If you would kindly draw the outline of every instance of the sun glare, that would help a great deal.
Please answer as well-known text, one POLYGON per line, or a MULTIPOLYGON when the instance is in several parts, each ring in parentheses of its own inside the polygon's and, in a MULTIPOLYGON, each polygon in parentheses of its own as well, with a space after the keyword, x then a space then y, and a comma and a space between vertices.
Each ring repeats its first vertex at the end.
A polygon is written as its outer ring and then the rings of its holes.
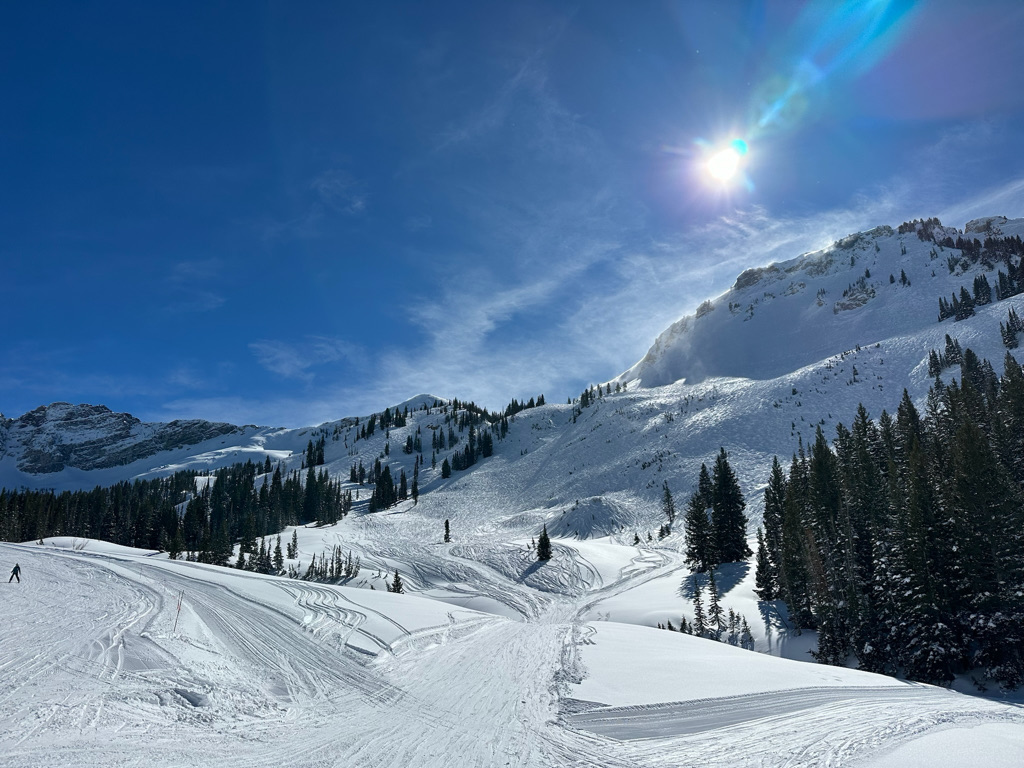
POLYGON ((708 159, 705 166, 708 173, 712 178, 720 182, 727 182, 736 176, 740 169, 741 161, 747 150, 747 145, 742 139, 735 139, 724 148, 712 154, 708 159))
POLYGON ((707 162, 706 168, 710 175, 714 178, 720 181, 726 181, 732 178, 738 169, 739 163, 739 154, 731 147, 720 151, 711 156, 707 162))

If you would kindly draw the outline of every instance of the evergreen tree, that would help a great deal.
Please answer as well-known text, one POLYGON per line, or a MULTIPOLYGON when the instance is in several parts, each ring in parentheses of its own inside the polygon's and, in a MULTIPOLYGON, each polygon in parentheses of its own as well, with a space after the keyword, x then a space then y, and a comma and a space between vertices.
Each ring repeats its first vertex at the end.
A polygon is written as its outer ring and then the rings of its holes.
POLYGON ((676 512, 673 498, 668 485, 667 481, 663 481, 663 492, 662 509, 668 521, 668 526, 671 527, 674 523, 676 512))
POLYGON ((545 524, 537 542, 537 561, 546 561, 551 559, 552 555, 552 549, 549 536, 545 524))
POLYGON ((706 464, 702 463, 699 473, 698 486, 698 493, 702 500, 704 509, 710 509, 713 505, 714 489, 714 485, 710 474, 707 469, 706 464))
POLYGON ((701 594, 701 587, 695 574, 693 577, 693 600, 694 610, 693 635, 700 637, 706 637, 708 633, 708 627, 701 594))
POLYGON ((450 543, 451 539, 450 534, 450 528, 449 521, 447 518, 444 523, 444 543, 450 543))
POLYGON ((746 518, 744 514, 745 502, 736 477, 728 461, 725 449, 721 448, 712 473, 712 528, 716 552, 719 562, 739 562, 752 554, 746 542, 746 518))
POLYGON ((277 535, 273 558, 273 562, 274 570, 279 573, 283 570, 284 558, 281 546, 281 540, 280 535, 277 535))
POLYGON ((781 575, 782 553, 782 522, 785 506, 786 477, 777 457, 773 457, 773 463, 764 495, 764 510, 763 515, 764 539, 767 557, 768 575, 771 582, 776 587, 773 591, 777 594, 781 575))
POLYGON ((709 607, 707 619, 708 624, 708 628, 713 634, 715 640, 720 639, 725 627, 724 616, 724 612, 720 604, 718 591, 713 571, 709 571, 709 607))
POLYGON ((711 525, 703 496, 699 493, 693 493, 689 499, 684 519, 684 530, 686 541, 685 557, 687 566, 692 570, 698 572, 705 572, 711 569, 716 563, 714 544, 711 525))
POLYGON ((181 555, 184 548, 184 541, 181 532, 180 526, 176 526, 168 547, 168 556, 170 560, 177 560, 181 555))
POLYGON ((387 588, 389 592, 400 594, 405 594, 404 584, 397 569, 396 570, 392 582, 387 588))
POLYGON ((777 594, 776 579, 775 571, 770 561, 762 529, 758 528, 757 535, 756 569, 755 574, 755 592, 760 600, 769 601, 774 600, 777 594))

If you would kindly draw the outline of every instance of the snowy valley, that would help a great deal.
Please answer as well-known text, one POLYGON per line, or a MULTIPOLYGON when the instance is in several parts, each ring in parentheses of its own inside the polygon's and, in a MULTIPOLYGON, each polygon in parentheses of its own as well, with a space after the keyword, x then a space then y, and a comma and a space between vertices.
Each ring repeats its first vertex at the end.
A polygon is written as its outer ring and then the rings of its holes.
MULTIPOLYGON (((283 564, 301 577, 316 559, 338 557, 359 563, 353 574, 316 582, 167 558, 167 541, 143 542, 146 532, 125 533, 120 544, 106 541, 110 520, 89 532, 61 530, 58 509, 41 515, 0 502, 3 565, 20 564, 22 581, 8 584, 0 656, 6 684, 0 699, 0 765, 603 765, 1018 765, 1024 757, 1022 698, 990 685, 984 697, 965 675, 950 690, 811 660, 816 633, 796 631, 782 601, 757 599, 754 558, 715 569, 722 606, 749 622, 754 651, 656 627, 695 619, 682 523, 660 536, 666 485, 680 507, 697 485, 698 469, 725 448, 746 500, 748 542, 754 550, 773 456, 784 465, 821 430, 830 441, 862 403, 872 418, 895 413, 904 391, 923 415, 935 376, 929 352, 945 352, 947 334, 1002 373, 1010 311, 1024 313, 1024 297, 1000 284, 999 272, 1020 266, 1018 253, 995 259, 1000 243, 1020 244, 1024 221, 996 217, 969 222, 961 231, 930 221, 854 234, 817 253, 741 274, 732 288, 667 329, 636 366, 564 403, 548 402, 497 414, 496 427, 473 424, 474 409, 431 394, 417 396, 377 413, 295 430, 194 421, 150 425, 97 406, 52 405, 0 423, 0 488, 62 492, 197 472, 193 486, 174 501, 179 515, 214 482, 210 472, 251 460, 257 490, 278 471, 307 483, 313 469, 351 495, 348 512, 333 524, 284 525, 279 538, 297 543, 283 564), (416 495, 369 510, 373 484, 358 481, 359 465, 372 475, 377 462, 416 487, 416 495), (982 275, 996 290, 962 317, 938 320, 939 301, 973 292, 982 275), (454 469, 463 451, 488 429, 494 435, 489 454, 454 469), (538 562, 535 541, 544 528, 552 537, 553 557, 538 562), (389 594, 398 573, 406 594, 389 594)), ((937 372, 947 385, 962 373, 949 364, 937 372)), ((268 554, 279 534, 257 531, 268 554)))

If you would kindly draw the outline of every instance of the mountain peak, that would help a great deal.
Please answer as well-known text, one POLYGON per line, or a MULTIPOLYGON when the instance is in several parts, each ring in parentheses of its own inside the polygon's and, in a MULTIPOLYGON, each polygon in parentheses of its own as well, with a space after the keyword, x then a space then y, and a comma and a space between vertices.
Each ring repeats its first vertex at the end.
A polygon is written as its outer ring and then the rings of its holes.
POLYGON ((844 237, 826 248, 762 267, 744 270, 725 294, 702 302, 693 313, 680 319, 659 335, 645 357, 613 381, 652 387, 683 380, 692 384, 709 377, 773 378, 839 352, 935 323, 938 299, 972 286, 973 277, 997 269, 993 259, 970 259, 950 244, 969 232, 993 238, 1010 237, 1024 233, 1024 220, 996 216, 969 221, 964 231, 942 225, 937 218, 905 222, 896 229, 885 225, 844 237))

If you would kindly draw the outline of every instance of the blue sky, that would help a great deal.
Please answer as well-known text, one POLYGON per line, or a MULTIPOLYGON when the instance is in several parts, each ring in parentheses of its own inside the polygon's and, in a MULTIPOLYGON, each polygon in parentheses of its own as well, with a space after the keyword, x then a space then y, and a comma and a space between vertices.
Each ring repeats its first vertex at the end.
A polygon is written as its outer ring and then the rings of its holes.
POLYGON ((223 3, 178 1, 173 3, 27 3, 5 9, 0 42, 0 410, 10 417, 55 400, 101 403, 154 421, 188 417, 295 426, 376 410, 421 392, 472 399, 492 409, 540 393, 558 401, 631 366, 665 326, 730 285, 741 269, 798 254, 856 230, 934 214, 957 226, 980 214, 1024 215, 1024 6, 1017 2, 551 2, 223 3), (739 176, 721 183, 706 173, 708 156, 738 137, 748 145, 739 176))

